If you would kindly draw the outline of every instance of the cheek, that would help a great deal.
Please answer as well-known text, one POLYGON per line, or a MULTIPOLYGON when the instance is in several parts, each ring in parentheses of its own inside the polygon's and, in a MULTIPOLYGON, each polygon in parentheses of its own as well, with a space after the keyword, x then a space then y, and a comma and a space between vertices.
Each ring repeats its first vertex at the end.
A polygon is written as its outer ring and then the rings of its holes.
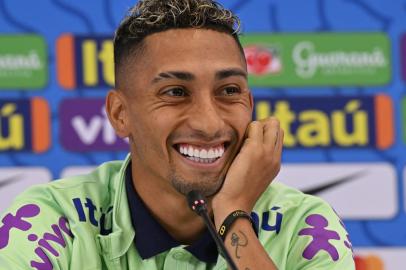
POLYGON ((244 106, 240 106, 231 111, 229 111, 224 115, 226 115, 225 119, 233 129, 234 129, 238 132, 239 136, 243 137, 247 128, 249 124, 252 120, 252 113, 250 109, 244 106))
POLYGON ((152 154, 154 156, 158 155, 161 159, 168 155, 167 145, 167 141, 169 136, 173 130, 172 125, 168 118, 163 114, 156 116, 153 114, 151 114, 147 117, 137 117, 133 118, 131 125, 131 134, 133 139, 134 147, 142 151, 145 155, 144 156, 152 154))
POLYGON ((247 117, 244 119, 240 119, 240 121, 238 127, 239 138, 242 139, 245 137, 246 131, 249 124, 252 120, 252 118, 251 117, 247 117))

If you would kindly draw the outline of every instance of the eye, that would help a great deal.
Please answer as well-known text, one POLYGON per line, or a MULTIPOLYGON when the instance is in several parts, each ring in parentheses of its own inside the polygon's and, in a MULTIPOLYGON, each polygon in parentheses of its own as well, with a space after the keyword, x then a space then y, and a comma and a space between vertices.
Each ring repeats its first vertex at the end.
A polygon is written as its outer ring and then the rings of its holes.
POLYGON ((241 92, 240 88, 236 86, 228 86, 224 88, 223 88, 221 93, 223 94, 221 95, 228 96, 234 96, 232 95, 240 94, 241 92))
POLYGON ((176 87, 169 89, 164 92, 164 94, 171 96, 180 97, 182 96, 186 96, 187 94, 186 92, 183 88, 179 87, 176 87))

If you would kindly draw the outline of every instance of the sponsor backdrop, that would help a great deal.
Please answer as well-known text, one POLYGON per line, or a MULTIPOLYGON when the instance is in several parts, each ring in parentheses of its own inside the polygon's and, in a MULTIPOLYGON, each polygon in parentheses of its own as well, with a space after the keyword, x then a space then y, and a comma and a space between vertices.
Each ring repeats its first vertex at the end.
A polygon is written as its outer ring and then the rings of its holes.
MULTIPOLYGON (((247 0, 223 0, 222 3, 240 15, 244 34, 242 38, 248 65, 250 84, 255 97, 254 117, 259 119, 275 114, 279 118, 286 134, 282 170, 277 180, 324 198, 340 213, 350 234, 356 257, 357 269, 367 270, 380 269, 403 270, 406 253, 406 153, 406 90, 406 2, 402 0, 383 1, 373 0, 309 0, 305 1, 247 0)), ((112 36, 115 28, 128 7, 134 4, 133 0, 71 1, 64 0, 30 1, 0 0, 0 212, 4 210, 15 196, 30 185, 47 182, 60 177, 85 172, 104 161, 125 158, 128 142, 117 137, 109 124, 105 114, 103 100, 106 93, 114 84, 112 36)))

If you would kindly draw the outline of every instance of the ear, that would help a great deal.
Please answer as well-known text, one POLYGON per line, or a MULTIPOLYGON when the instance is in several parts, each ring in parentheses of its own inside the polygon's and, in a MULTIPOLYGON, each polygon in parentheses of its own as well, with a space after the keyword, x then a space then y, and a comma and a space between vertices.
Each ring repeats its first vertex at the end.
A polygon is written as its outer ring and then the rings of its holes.
POLYGON ((120 91, 114 90, 110 90, 107 95, 105 104, 107 115, 111 124, 119 137, 124 138, 130 135, 128 123, 127 118, 128 120, 127 113, 127 108, 125 103, 125 99, 123 95, 120 91))

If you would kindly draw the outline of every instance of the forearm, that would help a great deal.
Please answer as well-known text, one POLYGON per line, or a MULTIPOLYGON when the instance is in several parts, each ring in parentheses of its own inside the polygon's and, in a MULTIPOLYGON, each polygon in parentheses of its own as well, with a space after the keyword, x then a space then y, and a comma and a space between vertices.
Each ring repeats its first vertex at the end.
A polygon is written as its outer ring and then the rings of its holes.
MULTIPOLYGON (((239 270, 244 270, 265 269, 276 270, 277 268, 259 241, 249 220, 242 218, 238 218, 232 225, 227 233, 224 244, 230 255, 234 261, 239 270)), ((217 230, 221 225, 217 225, 220 222, 216 222, 217 230)))
MULTIPOLYGON (((249 124, 246 134, 246 138, 238 154, 234 159, 227 172, 225 180, 221 189, 214 197, 212 201, 212 206, 215 224, 218 230, 229 214, 238 209, 246 213, 250 213, 258 199, 275 177, 279 171, 283 141, 283 132, 277 119, 272 117, 261 121, 254 121, 249 124)), ((268 269, 273 270, 277 269, 275 265, 259 241, 249 220, 245 218, 239 217, 232 222, 228 218, 227 230, 225 242, 225 246, 236 263, 239 269, 245 270, 250 269, 268 269)))

